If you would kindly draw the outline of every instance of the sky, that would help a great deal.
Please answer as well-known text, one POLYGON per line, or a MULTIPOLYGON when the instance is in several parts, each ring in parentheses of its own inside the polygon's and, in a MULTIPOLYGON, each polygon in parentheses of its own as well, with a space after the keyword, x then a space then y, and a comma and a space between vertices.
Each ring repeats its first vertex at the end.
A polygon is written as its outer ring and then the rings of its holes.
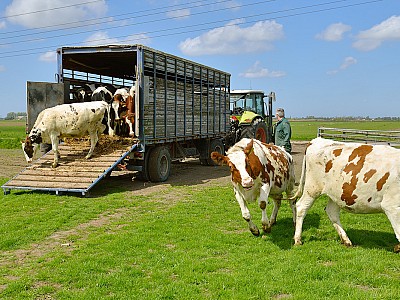
POLYGON ((277 93, 275 107, 284 107, 287 117, 347 117, 400 117, 400 0, 281 0, 264 1, 234 0, 143 0, 139 1, 107 0, 0 0, 0 117, 5 117, 8 112, 26 112, 26 81, 56 82, 57 65, 55 52, 58 47, 113 44, 141 44, 227 72, 231 73, 231 89, 254 89, 277 93))

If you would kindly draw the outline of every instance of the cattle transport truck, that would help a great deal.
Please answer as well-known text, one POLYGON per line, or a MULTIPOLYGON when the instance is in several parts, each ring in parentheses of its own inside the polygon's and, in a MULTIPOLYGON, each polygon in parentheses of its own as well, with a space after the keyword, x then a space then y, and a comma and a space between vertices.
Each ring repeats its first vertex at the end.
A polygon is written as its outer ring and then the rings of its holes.
MULTIPOLYGON (((109 158, 94 158, 86 161, 81 159, 71 170, 66 167, 73 160, 71 152, 76 149, 66 147, 65 154, 61 150, 60 166, 52 170, 42 161, 43 169, 39 166, 26 168, 31 172, 19 180, 18 176, 24 175, 25 170, 13 180, 3 186, 5 192, 11 189, 49 190, 58 193, 63 191, 85 193, 97 182, 111 173, 119 165, 124 164, 128 170, 138 171, 143 179, 159 183, 168 179, 171 167, 171 161, 191 157, 198 157, 203 165, 213 165, 210 155, 212 151, 224 152, 223 139, 230 130, 229 118, 230 114, 229 106, 230 74, 216 69, 141 45, 107 45, 103 46, 65 47, 57 49, 58 69, 56 76, 56 83, 27 82, 27 131, 31 129, 40 111, 59 104, 76 102, 72 92, 86 85, 110 84, 116 87, 130 87, 136 83, 134 135, 130 146, 118 154, 109 158), (92 178, 83 178, 90 183, 84 184, 78 181, 83 172, 92 173, 101 163, 101 159, 109 162, 99 167, 100 173, 92 178), (76 171, 76 168, 86 166, 85 170, 76 171), (42 183, 38 178, 44 176, 42 183), (62 178, 55 178, 61 173, 62 178), (71 184, 66 182, 72 178, 71 184)), ((51 150, 47 155, 53 155, 51 150)))

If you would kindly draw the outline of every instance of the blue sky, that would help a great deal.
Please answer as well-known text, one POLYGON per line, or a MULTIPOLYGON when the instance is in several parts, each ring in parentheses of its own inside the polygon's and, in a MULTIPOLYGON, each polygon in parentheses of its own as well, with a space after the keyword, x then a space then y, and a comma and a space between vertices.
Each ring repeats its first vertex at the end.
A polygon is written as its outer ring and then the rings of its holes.
POLYGON ((288 117, 322 116, 327 117, 343 116, 400 117, 400 0, 277 0, 273 1, 223 0, 204 1, 200 0, 146 0, 136 1, 102 0, 0 0, 0 117, 5 117, 9 111, 20 112, 26 111, 26 81, 41 81, 54 82, 57 69, 55 54, 56 47, 104 44, 133 44, 138 43, 231 73, 231 89, 262 89, 267 93, 274 91, 278 99, 274 106, 284 107, 288 117))

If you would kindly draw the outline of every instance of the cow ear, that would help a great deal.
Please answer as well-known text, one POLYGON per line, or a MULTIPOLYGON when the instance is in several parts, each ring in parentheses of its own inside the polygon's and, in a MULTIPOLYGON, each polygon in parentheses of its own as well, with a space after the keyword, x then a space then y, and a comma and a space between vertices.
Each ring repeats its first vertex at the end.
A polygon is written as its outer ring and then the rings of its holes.
POLYGON ((219 165, 223 165, 226 164, 226 166, 229 162, 229 158, 228 157, 223 155, 218 152, 212 152, 211 155, 211 159, 219 165))
POLYGON ((251 152, 253 148, 253 139, 251 139, 251 140, 247 146, 245 147, 244 152, 247 157, 251 152))

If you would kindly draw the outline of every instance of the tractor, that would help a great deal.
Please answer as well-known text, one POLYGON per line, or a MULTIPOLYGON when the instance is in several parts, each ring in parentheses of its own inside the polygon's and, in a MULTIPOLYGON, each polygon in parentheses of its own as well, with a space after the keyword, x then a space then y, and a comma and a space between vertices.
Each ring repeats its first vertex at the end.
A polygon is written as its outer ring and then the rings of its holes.
POLYGON ((272 119, 272 102, 275 101, 275 93, 272 92, 266 96, 262 90, 231 90, 230 95, 230 110, 231 114, 230 119, 231 131, 225 142, 226 145, 232 145, 243 138, 255 138, 263 142, 268 143, 273 142, 272 119))

